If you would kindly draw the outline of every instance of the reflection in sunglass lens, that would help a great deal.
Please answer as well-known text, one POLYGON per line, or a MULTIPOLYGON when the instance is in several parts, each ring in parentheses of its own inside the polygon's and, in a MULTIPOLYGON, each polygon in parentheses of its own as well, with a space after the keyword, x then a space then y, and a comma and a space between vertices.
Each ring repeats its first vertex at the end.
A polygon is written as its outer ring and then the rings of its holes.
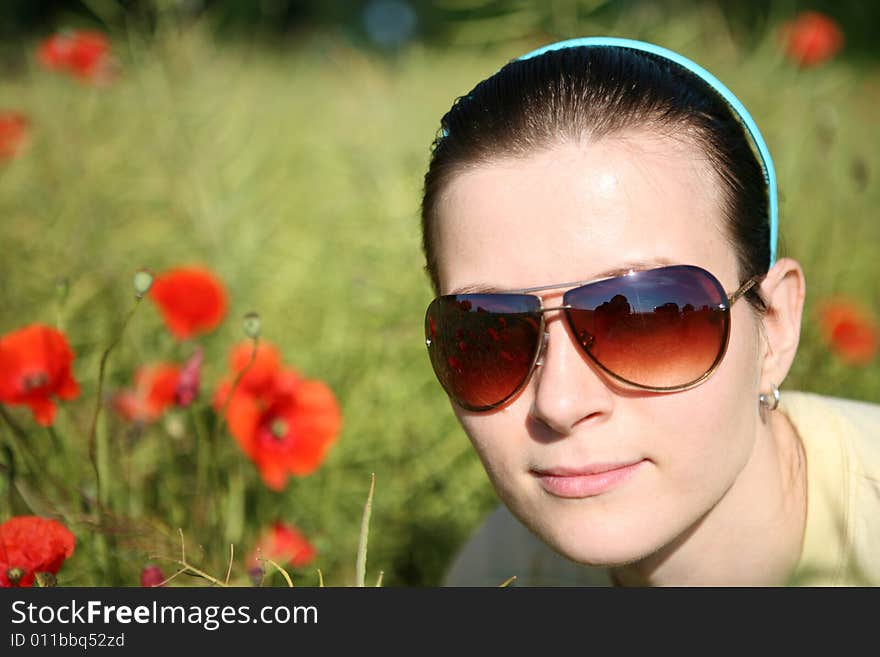
POLYGON ((611 373, 630 383, 656 388, 673 388, 695 383, 711 370, 724 353, 728 332, 727 296, 717 279, 698 267, 675 266, 643 271, 569 290, 564 297, 565 304, 570 305, 567 315, 571 329, 581 345, 597 363, 611 373))
POLYGON ((426 314, 425 329, 431 363, 441 384, 449 395, 468 410, 484 410, 497 406, 518 391, 525 382, 536 358, 541 336, 540 300, 535 296, 519 294, 470 294, 437 297, 429 306, 426 314))

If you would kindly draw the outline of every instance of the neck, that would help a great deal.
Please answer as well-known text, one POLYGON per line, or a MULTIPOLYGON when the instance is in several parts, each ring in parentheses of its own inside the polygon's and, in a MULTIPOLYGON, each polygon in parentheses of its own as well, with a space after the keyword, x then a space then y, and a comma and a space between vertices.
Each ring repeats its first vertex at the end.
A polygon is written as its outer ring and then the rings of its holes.
POLYGON ((779 411, 773 411, 766 420, 759 423, 753 452, 741 474, 720 501, 705 515, 672 543, 639 561, 611 569, 611 576, 616 585, 627 586, 784 586, 800 560, 806 516, 806 460, 800 440, 786 416, 779 411))

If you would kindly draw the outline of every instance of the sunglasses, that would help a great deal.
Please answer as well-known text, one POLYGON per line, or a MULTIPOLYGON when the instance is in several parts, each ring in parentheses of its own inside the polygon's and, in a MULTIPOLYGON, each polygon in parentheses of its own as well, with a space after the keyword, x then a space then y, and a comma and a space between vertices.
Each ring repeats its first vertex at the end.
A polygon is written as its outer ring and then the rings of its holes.
POLYGON ((712 273, 692 265, 674 265, 630 272, 624 275, 592 281, 552 285, 500 293, 459 294, 439 296, 428 305, 425 321, 426 344, 434 372, 447 394, 464 409, 483 412, 504 405, 528 383, 546 345, 544 312, 562 310, 578 346, 599 368, 615 380, 640 389, 662 392, 684 390, 704 382, 718 366, 726 353, 730 332, 730 307, 764 277, 759 275, 749 279, 729 296, 712 273), (541 298, 531 292, 570 287, 563 295, 563 305, 545 308, 541 298))

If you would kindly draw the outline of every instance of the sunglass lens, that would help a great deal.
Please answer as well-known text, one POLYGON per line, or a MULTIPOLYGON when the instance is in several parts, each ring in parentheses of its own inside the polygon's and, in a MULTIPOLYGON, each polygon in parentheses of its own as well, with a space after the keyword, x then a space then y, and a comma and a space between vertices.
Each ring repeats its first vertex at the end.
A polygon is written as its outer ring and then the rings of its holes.
POLYGON ((708 271, 692 266, 672 266, 642 271, 573 289, 565 294, 565 304, 572 306, 567 312, 569 323, 579 343, 600 366, 625 381, 647 387, 661 389, 685 387, 698 381, 714 367, 726 349, 729 327, 726 294, 718 281, 708 271))
POLYGON ((434 371, 444 389, 461 406, 470 410, 485 410, 497 406, 507 400, 524 385, 535 360, 541 340, 540 300, 535 296, 510 294, 469 294, 437 297, 428 307, 425 323, 426 342, 434 371))

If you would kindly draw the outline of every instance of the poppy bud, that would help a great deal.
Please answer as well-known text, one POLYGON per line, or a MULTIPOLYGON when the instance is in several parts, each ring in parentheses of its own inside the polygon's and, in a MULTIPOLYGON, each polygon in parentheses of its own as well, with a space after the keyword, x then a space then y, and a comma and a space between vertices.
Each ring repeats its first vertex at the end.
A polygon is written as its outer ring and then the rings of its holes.
POLYGON ((57 578, 50 572, 36 572, 34 575, 33 587, 57 587, 57 578))
POLYGON ((140 299, 147 294, 152 286, 154 278, 151 272, 145 269, 141 269, 136 272, 133 279, 133 283, 135 291, 135 296, 140 299))
POLYGON ((186 426, 179 412, 171 411, 164 414, 163 425, 165 429, 171 437, 180 440, 186 435, 186 426))
POLYGON ((257 565, 248 570, 248 574, 253 586, 260 586, 263 580, 265 575, 265 571, 261 566, 257 565))
POLYGON ((142 571, 140 577, 141 587, 155 587, 162 586, 166 578, 159 567, 155 565, 147 565, 142 571))
POLYGON ((260 336, 261 328, 261 320, 259 315, 253 311, 244 316, 243 321, 243 329, 246 336, 250 338, 255 339, 260 336))

